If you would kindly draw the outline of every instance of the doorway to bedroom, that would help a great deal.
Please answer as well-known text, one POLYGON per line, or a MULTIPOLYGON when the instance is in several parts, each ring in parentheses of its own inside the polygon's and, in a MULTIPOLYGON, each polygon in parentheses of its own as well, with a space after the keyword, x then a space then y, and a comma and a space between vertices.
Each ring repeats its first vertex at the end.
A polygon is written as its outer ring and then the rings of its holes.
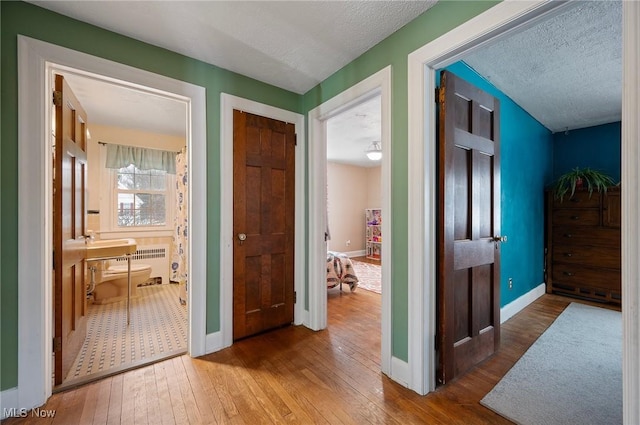
POLYGON ((325 120, 326 134, 326 192, 327 300, 327 326, 341 336, 340 344, 347 350, 355 352, 367 362, 380 366, 381 340, 380 335, 382 288, 382 251, 384 211, 382 207, 382 177, 381 92, 377 90, 363 96, 352 105, 325 120))
POLYGON ((347 109, 326 120, 327 160, 326 174, 327 178, 327 283, 329 299, 335 294, 355 293, 363 290, 381 294, 383 221, 381 178, 382 162, 381 129, 381 94, 375 91, 347 109))

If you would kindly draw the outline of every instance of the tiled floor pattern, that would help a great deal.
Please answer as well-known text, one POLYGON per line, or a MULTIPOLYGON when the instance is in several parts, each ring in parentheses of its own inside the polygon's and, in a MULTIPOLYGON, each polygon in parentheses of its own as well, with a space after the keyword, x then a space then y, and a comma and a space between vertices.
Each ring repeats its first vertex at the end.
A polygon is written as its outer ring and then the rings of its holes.
POLYGON ((165 353, 174 353, 178 350, 187 350, 187 308, 179 302, 179 286, 175 284, 142 286, 137 289, 139 296, 131 300, 130 326, 126 325, 126 300, 114 303, 100 305, 88 304, 87 336, 81 350, 65 380, 77 379, 96 373, 104 372, 165 353))

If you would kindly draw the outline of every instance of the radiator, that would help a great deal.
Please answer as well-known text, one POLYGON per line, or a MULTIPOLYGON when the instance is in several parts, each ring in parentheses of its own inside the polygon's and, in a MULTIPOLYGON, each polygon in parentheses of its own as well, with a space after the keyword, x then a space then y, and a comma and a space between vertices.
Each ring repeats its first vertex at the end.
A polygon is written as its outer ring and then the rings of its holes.
MULTIPOLYGON (((136 252, 132 256, 132 264, 147 264, 152 267, 151 278, 157 277, 161 278, 162 284, 169 283, 170 261, 170 247, 167 243, 161 245, 149 245, 139 246, 136 252)), ((126 265, 126 257, 120 257, 115 260, 116 264, 121 265, 126 265)))

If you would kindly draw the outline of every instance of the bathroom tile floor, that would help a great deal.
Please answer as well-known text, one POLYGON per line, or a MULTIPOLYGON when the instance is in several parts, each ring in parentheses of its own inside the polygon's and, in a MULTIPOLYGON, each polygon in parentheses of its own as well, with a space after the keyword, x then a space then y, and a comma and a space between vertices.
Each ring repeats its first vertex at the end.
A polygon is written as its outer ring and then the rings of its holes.
POLYGON ((114 303, 98 305, 89 302, 88 307, 87 337, 76 359, 62 385, 96 374, 100 374, 132 365, 138 364, 148 360, 163 358, 186 352, 187 348, 187 309, 179 301, 179 284, 163 284, 138 287, 137 292, 139 296, 131 300, 130 326, 126 322, 126 300, 114 303))

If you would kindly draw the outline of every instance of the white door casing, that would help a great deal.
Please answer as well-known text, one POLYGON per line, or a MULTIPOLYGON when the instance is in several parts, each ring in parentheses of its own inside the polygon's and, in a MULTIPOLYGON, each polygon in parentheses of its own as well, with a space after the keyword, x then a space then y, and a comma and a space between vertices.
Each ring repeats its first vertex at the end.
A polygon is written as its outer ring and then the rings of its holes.
POLYGON ((18 227, 18 370, 17 407, 28 408, 42 405, 52 393, 51 375, 52 267, 51 253, 52 239, 52 174, 50 136, 52 114, 50 105, 52 89, 50 76, 56 70, 81 74, 177 100, 186 103, 187 144, 189 155, 190 173, 188 217, 191 231, 188 266, 190 274, 190 290, 188 296, 188 353, 193 356, 205 355, 206 325, 206 200, 204 196, 192 197, 191 193, 206 193, 206 109, 205 88, 23 36, 18 36, 18 120, 18 186, 19 190, 18 205, 19 220, 18 227))

